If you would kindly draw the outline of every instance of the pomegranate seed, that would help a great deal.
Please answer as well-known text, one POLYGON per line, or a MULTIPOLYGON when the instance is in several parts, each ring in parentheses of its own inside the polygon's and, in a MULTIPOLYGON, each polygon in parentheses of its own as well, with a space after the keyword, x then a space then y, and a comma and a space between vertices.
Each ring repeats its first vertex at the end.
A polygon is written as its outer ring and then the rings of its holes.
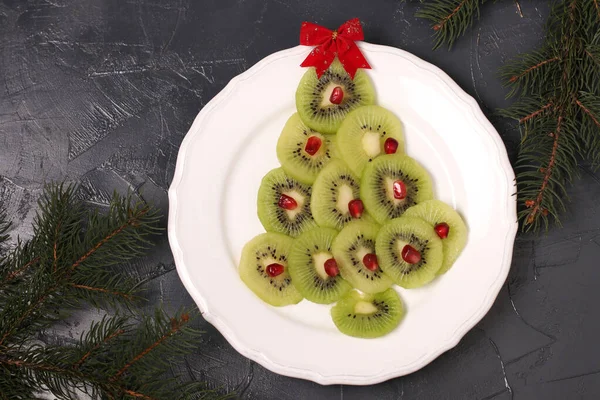
POLYGON ((325 261, 324 266, 325 272, 326 272, 328 276, 333 277, 337 276, 339 273, 339 269, 336 260, 332 258, 325 261))
POLYGON ((333 90, 330 96, 330 102, 334 104, 339 104, 343 101, 344 93, 342 87, 338 86, 336 86, 333 90))
POLYGON ((281 194, 278 203, 279 207, 280 207, 286 210, 292 210, 296 209, 298 205, 295 199, 287 195, 283 194, 281 194))
POLYGON ((398 146, 398 141, 392 138, 387 138, 384 144, 384 150, 386 154, 392 154, 396 153, 398 146))
POLYGON ((307 141, 305 147, 305 152, 312 156, 313 156, 317 153, 320 148, 322 144, 322 140, 317 136, 310 136, 307 141))
POLYGON ((404 246, 404 247, 401 255, 404 261, 410 264, 414 264, 418 263, 421 259, 421 255, 420 252, 410 245, 408 244, 404 246))
POLYGON ((348 207, 350 214, 353 218, 359 218, 363 215, 364 207, 363 202, 359 199, 353 199, 355 200, 351 200, 348 204, 348 207))
POLYGON ((442 239, 444 239, 448 237, 449 231, 450 228, 448 224, 444 222, 437 224, 434 228, 435 231, 438 236, 442 239))
POLYGON ((275 263, 268 265, 266 268, 266 273, 271 277, 275 277, 283 273, 284 271, 284 266, 280 264, 276 263, 275 263))
POLYGON ((401 200, 405 198, 406 198, 407 194, 406 186, 404 182, 400 180, 398 180, 393 183, 393 190, 394 198, 397 199, 401 200))
POLYGON ((373 271, 377 270, 378 266, 378 260, 376 255, 371 253, 367 254, 363 257, 363 263, 367 269, 373 271))

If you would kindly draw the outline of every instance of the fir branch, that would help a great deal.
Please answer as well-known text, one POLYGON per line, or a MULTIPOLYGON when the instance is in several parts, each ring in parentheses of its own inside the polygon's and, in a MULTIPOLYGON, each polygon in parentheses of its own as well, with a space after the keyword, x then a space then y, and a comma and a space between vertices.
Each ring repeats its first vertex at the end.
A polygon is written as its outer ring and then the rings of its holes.
POLYGON ((479 17, 479 7, 487 0, 431 0, 425 4, 416 14, 416 16, 431 21, 433 29, 435 33, 434 46, 434 50, 444 44, 451 48, 455 41, 466 32, 468 28, 472 25, 475 19, 479 17))
POLYGON ((548 227, 550 218, 557 223, 568 199, 566 185, 570 183, 577 174, 579 160, 586 157, 596 164, 600 159, 600 88, 598 84, 600 69, 596 56, 600 39, 600 16, 596 14, 595 2, 579 0, 566 0, 553 7, 547 26, 545 42, 541 49, 521 56, 503 68, 502 74, 506 83, 511 89, 509 95, 519 95, 520 99, 500 114, 518 120, 522 128, 523 136, 516 166, 518 187, 519 215, 525 230, 538 230, 541 226, 548 227))
POLYGON ((520 118, 519 121, 521 123, 527 122, 529 120, 538 116, 543 113, 552 106, 552 105, 551 101, 539 109, 536 110, 520 118))
POLYGON ((125 333, 125 330, 121 329, 115 331, 104 337, 100 343, 95 344, 93 348, 88 351, 75 363, 73 367, 77 370, 81 364, 85 362, 85 360, 91 356, 93 352, 97 350, 101 346, 107 343, 111 340, 125 333))
POLYGON ((41 293, 34 302, 27 305, 27 306, 23 311, 11 324, 7 324, 3 334, 0 338, 0 347, 2 347, 6 340, 17 331, 30 316, 35 313, 40 306, 42 306, 52 292, 59 288, 56 285, 47 289, 41 293))
POLYGON ((529 74, 533 71, 538 69, 549 63, 556 62, 554 61, 559 61, 559 57, 555 57, 541 61, 536 64, 529 67, 524 71, 517 75, 514 75, 509 78, 509 81, 513 83, 524 77, 529 74))
POLYGON ((121 292, 117 291, 113 291, 105 288, 89 286, 72 283, 70 283, 69 286, 76 289, 81 289, 85 291, 98 292, 106 294, 123 298, 125 300, 130 301, 134 299, 134 296, 128 293, 121 292))
POLYGON ((527 216, 526 223, 528 224, 532 224, 539 212, 540 213, 547 215, 549 209, 545 208, 542 208, 542 203, 546 190, 551 190, 548 186, 553 175, 556 162, 559 143, 562 134, 561 130, 563 118, 562 115, 559 115, 555 132, 551 132, 550 135, 553 139, 552 148, 550 153, 549 160, 546 167, 542 167, 540 171, 543 175, 542 181, 536 199, 533 203, 533 207, 527 216))
POLYGON ((18 277, 24 273, 28 268, 37 263, 40 261, 40 257, 36 257, 19 268, 19 269, 12 271, 9 272, 4 279, 4 283, 8 283, 12 280, 18 277))
POLYGON ((560 72, 559 66, 560 58, 552 48, 543 48, 543 49, 520 55, 511 62, 500 69, 500 74, 502 78, 510 83, 511 90, 508 95, 510 97, 515 95, 540 94, 545 90, 543 83, 546 79, 556 80, 560 72))
MULTIPOLYGON (((174 358, 185 354, 195 348, 200 333, 187 324, 196 312, 186 311, 170 317, 158 309, 153 316, 144 316, 140 322, 130 308, 138 298, 139 283, 116 271, 118 265, 142 254, 152 243, 151 237, 159 232, 157 211, 143 202, 115 195, 107 212, 86 211, 76 196, 77 187, 68 185, 49 185, 39 201, 39 210, 34 219, 34 237, 28 242, 18 241, 16 247, 0 259, 0 394, 0 398, 33 399, 39 391, 50 391, 57 399, 71 399, 82 393, 93 399, 184 399, 216 397, 216 394, 197 382, 183 383, 165 374, 174 358), (93 323, 76 345, 52 346, 35 344, 39 333, 67 315, 73 309, 81 307, 85 303, 116 311, 117 315, 93 323), (126 304, 126 308, 112 307, 126 304)), ((7 231, 5 214, 0 214, 0 235, 7 231)))
POLYGON ((588 93, 582 93, 581 99, 575 99, 576 103, 581 109, 591 120, 596 126, 600 128, 600 97, 597 97, 588 93), (582 103, 582 101, 587 103, 590 102, 587 106, 582 103))
POLYGON ((136 363, 167 340, 180 331, 184 325, 188 323, 190 317, 188 313, 183 313, 180 317, 170 318, 170 329, 136 355, 115 373, 111 378, 112 381, 117 379, 136 363))
POLYGON ((136 398, 140 398, 146 400, 157 400, 153 398, 142 393, 139 393, 132 390, 127 389, 123 391, 123 393, 129 396, 136 398))

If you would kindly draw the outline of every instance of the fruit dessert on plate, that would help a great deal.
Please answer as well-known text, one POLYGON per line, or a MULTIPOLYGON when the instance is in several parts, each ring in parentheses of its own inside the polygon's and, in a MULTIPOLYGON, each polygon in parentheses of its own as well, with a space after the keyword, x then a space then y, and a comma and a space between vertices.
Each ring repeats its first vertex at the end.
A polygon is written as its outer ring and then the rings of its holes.
POLYGON ((450 269, 466 245, 467 228, 458 212, 435 197, 431 177, 419 162, 406 154, 403 124, 398 116, 375 102, 375 91, 367 73, 359 70, 352 76, 338 59, 334 59, 326 70, 310 68, 301 79, 296 92, 296 111, 283 126, 276 146, 277 156, 281 166, 272 170, 263 178, 258 192, 257 213, 266 233, 260 234, 245 245, 239 267, 240 277, 257 296, 272 306, 292 305, 304 300, 329 306, 333 325, 343 334, 361 338, 377 338, 398 328, 406 312, 399 291, 424 286, 450 269))

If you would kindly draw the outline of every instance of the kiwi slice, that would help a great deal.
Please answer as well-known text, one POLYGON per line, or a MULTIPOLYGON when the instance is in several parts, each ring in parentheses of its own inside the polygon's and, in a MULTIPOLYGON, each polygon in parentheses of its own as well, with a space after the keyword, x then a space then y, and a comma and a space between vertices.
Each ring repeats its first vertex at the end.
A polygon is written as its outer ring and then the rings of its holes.
POLYGON ((335 155, 335 141, 333 136, 329 135, 324 135, 309 128, 303 123, 296 112, 288 120, 284 127, 277 143, 277 156, 285 172, 300 182, 307 184, 312 184, 320 171, 328 164, 335 155))
POLYGON ((295 286, 306 299, 316 303, 328 304, 336 301, 352 288, 339 274, 339 268, 330 248, 338 232, 332 229, 318 227, 305 232, 294 241, 289 258, 289 271, 295 286))
POLYGON ((443 247, 441 239, 435 234, 428 223, 419 218, 402 216, 391 221, 382 226, 377 236, 376 243, 376 253, 378 257, 380 268, 399 285, 405 288, 414 288, 422 286, 434 279, 442 264, 443 258, 443 247))
POLYGON ((239 266, 239 273, 242 280, 257 296, 267 303, 276 306, 282 306, 299 303, 303 297, 294 286, 290 275, 287 269, 288 258, 293 243, 293 239, 282 234, 274 233, 264 233, 255 237, 244 246, 239 266))
POLYGON ((365 166, 377 157, 384 154, 404 154, 404 141, 403 128, 399 119, 390 111, 380 106, 371 105, 358 108, 348 114, 342 123, 337 134, 337 144, 342 157, 357 175, 361 175, 365 166))
POLYGON ((315 221, 320 226, 341 230, 346 224, 354 219, 368 219, 364 209, 364 205, 360 197, 360 180, 342 160, 336 159, 330 162, 317 177, 312 189, 311 208, 315 221))
POLYGON ((346 226, 338 235, 334 241, 332 249, 335 258, 338 262, 341 274, 352 286, 366 293, 375 293, 380 292, 390 287, 393 282, 381 269, 378 265, 378 260, 376 254, 376 238, 380 227, 376 223, 360 220, 349 222, 346 226))
POLYGON ((319 79, 314 68, 310 68, 304 75, 300 82, 296 92, 296 106, 300 117, 306 125, 315 130, 327 134, 335 134, 343 120, 350 111, 360 106, 373 104, 375 100, 375 91, 370 79, 364 71, 358 70, 355 76, 352 80, 336 58, 329 68, 319 79))
POLYGON ((262 224, 266 231, 282 233, 294 237, 298 236, 302 232, 316 225, 310 209, 311 195, 311 187, 307 185, 303 184, 286 174, 282 168, 277 168, 268 172, 262 180, 258 193, 258 198, 257 202, 258 210, 258 216, 262 224))
POLYGON ((370 215, 382 224, 391 219, 399 217, 410 207, 422 202, 433 198, 433 191, 431 178, 424 168, 416 161, 409 156, 396 154, 379 156, 366 166, 361 181, 361 198, 370 215))
POLYGON ((362 338, 374 338, 383 336, 394 330, 399 324, 405 314, 405 310, 397 292, 393 289, 388 289, 380 293, 372 294, 361 293, 356 290, 351 291, 332 308, 331 312, 332 318, 334 323, 341 332, 347 335, 362 338))
POLYGON ((429 200, 408 209, 403 215, 407 217, 417 217, 422 219, 431 225, 436 235, 442 239, 444 260, 440 269, 438 275, 447 272, 452 266, 466 245, 467 239, 467 227, 460 215, 450 205, 438 200, 429 200))

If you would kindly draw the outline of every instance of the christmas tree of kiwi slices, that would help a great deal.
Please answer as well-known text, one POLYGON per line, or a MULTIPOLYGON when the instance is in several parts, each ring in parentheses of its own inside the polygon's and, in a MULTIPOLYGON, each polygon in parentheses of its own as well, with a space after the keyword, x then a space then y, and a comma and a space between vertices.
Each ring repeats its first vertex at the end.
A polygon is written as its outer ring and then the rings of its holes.
POLYGON ((343 334, 361 338, 383 337, 398 327, 406 312, 394 283, 404 290, 423 286, 450 270, 467 243, 467 227, 458 212, 444 202, 434 199, 433 180, 420 163, 406 154, 403 125, 395 113, 375 104, 375 92, 367 74, 359 69, 352 80, 337 58, 319 79, 313 67, 301 79, 296 94, 296 113, 290 116, 279 135, 276 150, 281 167, 269 171, 262 180, 258 191, 257 214, 266 231, 248 242, 243 249, 239 269, 241 280, 263 301, 273 306, 290 306, 305 300, 320 304, 334 304, 330 312, 333 324, 343 334))

